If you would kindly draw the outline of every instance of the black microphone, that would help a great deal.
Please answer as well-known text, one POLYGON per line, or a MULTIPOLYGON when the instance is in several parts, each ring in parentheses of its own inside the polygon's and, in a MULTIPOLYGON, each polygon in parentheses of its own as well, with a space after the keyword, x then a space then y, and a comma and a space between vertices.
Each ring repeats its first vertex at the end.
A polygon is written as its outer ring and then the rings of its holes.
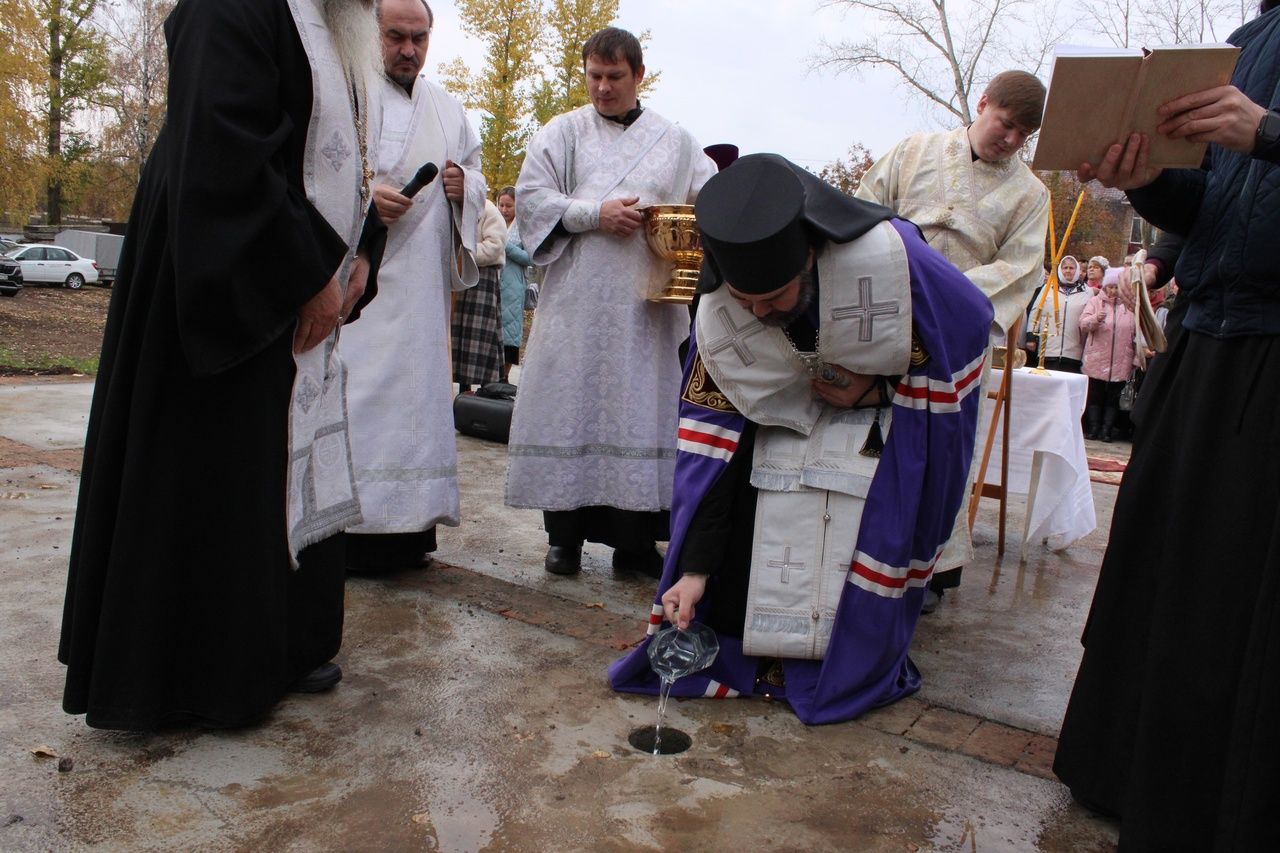
POLYGON ((417 194, 423 187, 432 182, 438 173, 438 168, 434 163, 428 162, 421 167, 407 185, 400 191, 403 196, 411 198, 417 194))

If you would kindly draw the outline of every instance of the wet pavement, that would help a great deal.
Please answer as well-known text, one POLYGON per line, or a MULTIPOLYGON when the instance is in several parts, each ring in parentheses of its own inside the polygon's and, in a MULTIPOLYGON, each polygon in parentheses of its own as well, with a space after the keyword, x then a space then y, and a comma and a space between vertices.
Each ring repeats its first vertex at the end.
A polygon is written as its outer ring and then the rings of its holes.
MULTIPOLYGON (((95 731, 59 709, 63 672, 55 657, 79 463, 91 387, 86 381, 5 380, 0 386, 0 776, 0 849, 409 850, 1110 850, 1117 827, 1078 808, 1048 770, 1059 723, 1080 656, 1079 641, 1114 504, 1114 485, 1094 483, 1099 529, 1060 554, 1033 544, 1024 563, 1013 540, 1001 560, 995 555, 996 502, 984 500, 974 535, 978 557, 936 614, 922 618, 911 654, 925 678, 919 694, 847 724, 806 728, 783 705, 757 700, 672 700, 668 722, 693 737, 692 747, 678 756, 641 755, 626 742, 632 729, 653 723, 656 700, 609 691, 604 667, 643 635, 653 582, 612 572, 608 548, 587 545, 582 575, 566 578, 546 574, 540 512, 504 508, 505 446, 459 437, 464 523, 440 530, 436 565, 430 569, 349 580, 341 685, 328 695, 286 697, 263 725, 242 732, 129 734, 95 731)), ((1090 454, 1123 457, 1128 445, 1089 443, 1090 454)), ((1022 529, 1022 498, 1012 499, 1008 523, 1012 536, 1022 529)))

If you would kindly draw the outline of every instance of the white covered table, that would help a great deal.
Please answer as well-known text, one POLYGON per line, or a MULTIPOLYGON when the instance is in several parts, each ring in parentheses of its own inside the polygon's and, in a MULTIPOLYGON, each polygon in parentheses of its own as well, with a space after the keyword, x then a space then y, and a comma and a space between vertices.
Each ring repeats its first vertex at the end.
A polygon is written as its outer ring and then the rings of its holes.
MULTIPOLYGON (((1028 543, 1044 539, 1051 549, 1060 551, 1096 528, 1096 517, 1080 420, 1086 405, 1088 382, 1084 375, 1052 371, 1040 376, 1029 368, 1016 369, 1012 378, 1011 434, 1009 445, 1009 493, 1027 494, 1027 509, 1022 548, 1024 553, 1028 543)), ((991 484, 1000 480, 999 431, 985 480, 991 484)), ((990 426, 994 401, 986 398, 979 424, 979 441, 983 441, 990 426)), ((989 388, 997 388, 1003 373, 997 369, 991 372, 989 388)))

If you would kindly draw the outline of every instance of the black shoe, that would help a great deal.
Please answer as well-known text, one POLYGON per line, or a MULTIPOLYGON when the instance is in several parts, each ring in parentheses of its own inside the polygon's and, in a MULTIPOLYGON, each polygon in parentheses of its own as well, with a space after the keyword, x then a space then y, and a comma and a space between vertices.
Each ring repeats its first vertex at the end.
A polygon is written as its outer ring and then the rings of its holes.
POLYGON ((612 558, 612 565, 615 571, 625 571, 634 572, 655 579, 661 579, 663 564, 663 559, 656 549, 651 547, 646 551, 635 552, 615 549, 612 558))
POLYGON ((339 666, 331 661, 321 665, 308 674, 289 685, 288 690, 295 693, 320 693, 330 690, 342 680, 342 672, 339 666))
POLYGON ((581 547, 557 546, 550 546, 545 559, 545 568, 547 572, 559 575, 571 575, 579 573, 581 569, 581 547))
POLYGON ((1074 801, 1081 806, 1094 814, 1113 819, 1120 820, 1121 816, 1118 811, 1103 805, 1080 793, 1074 788, 1069 788, 1070 793, 1074 801))

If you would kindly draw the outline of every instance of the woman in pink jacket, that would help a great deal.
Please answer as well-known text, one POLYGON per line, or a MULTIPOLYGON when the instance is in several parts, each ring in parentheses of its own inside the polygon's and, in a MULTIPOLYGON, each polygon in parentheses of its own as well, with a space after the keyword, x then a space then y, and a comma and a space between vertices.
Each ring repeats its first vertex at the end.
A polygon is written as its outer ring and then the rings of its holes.
POLYGON ((1119 269, 1109 269, 1104 276, 1100 292, 1091 298, 1079 320, 1080 331, 1087 339, 1083 355, 1083 372, 1090 378, 1086 414, 1086 438, 1110 442, 1118 413, 1120 393, 1132 373, 1135 353, 1135 315, 1118 297, 1119 269))

